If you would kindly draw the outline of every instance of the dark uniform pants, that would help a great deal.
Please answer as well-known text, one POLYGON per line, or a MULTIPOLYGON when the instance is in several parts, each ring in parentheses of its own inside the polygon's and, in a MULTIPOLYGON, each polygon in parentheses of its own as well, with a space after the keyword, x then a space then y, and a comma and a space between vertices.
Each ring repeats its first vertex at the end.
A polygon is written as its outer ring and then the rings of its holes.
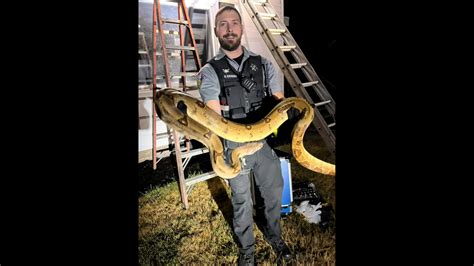
MULTIPOLYGON (((264 206, 264 214, 266 221, 265 238, 272 243, 278 241, 281 237, 280 223, 282 190, 284 182, 281 172, 280 160, 270 146, 265 142, 263 147, 255 153, 243 158, 241 173, 236 177, 229 180, 232 193, 233 217, 233 228, 239 242, 240 253, 249 254, 255 251, 255 241, 253 233, 253 206, 249 176, 251 169, 254 175, 256 186, 259 190, 264 206)), ((232 147, 226 150, 226 157, 231 158, 228 156, 234 147, 232 147)))

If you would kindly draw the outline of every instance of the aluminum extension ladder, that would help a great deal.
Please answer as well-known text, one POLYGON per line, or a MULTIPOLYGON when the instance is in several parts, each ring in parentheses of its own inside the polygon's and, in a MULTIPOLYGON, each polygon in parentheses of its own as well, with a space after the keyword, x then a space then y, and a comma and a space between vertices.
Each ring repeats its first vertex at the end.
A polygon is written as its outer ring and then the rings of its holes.
MULTIPOLYGON (((145 79, 139 79, 139 89, 146 89, 151 86, 149 86, 152 80, 145 78, 151 75, 149 74, 152 73, 153 69, 152 68, 150 56, 145 37, 145 32, 139 30, 138 35, 138 40, 139 46, 138 55, 139 57, 138 62, 139 72, 144 74, 145 79)), ((141 25, 138 25, 140 30, 141 25)))
POLYGON ((297 97, 304 98, 313 106, 315 116, 313 123, 331 153, 335 156, 335 102, 296 42, 282 20, 277 14, 272 6, 268 1, 246 0, 241 0, 244 6, 279 66, 283 72, 286 79, 297 97))

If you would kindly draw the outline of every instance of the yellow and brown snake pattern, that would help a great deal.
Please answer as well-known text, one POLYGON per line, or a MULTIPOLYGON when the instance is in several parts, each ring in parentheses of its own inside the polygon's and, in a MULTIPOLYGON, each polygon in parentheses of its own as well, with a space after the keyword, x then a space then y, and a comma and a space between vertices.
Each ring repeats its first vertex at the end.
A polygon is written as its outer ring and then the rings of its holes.
POLYGON ((154 101, 158 115, 162 121, 174 129, 204 144, 209 150, 213 169, 219 177, 229 179, 238 175, 241 167, 239 158, 252 154, 262 147, 261 141, 279 127, 288 119, 287 110, 293 107, 302 113, 301 117, 293 128, 291 146, 292 153, 299 164, 306 168, 319 173, 335 176, 335 165, 321 160, 310 154, 303 145, 303 137, 314 116, 311 105, 304 99, 294 97, 286 98, 277 105, 261 120, 256 123, 246 125, 235 123, 224 118, 208 107, 201 101, 181 91, 169 88, 160 90, 155 96, 154 101), (224 150, 220 137, 236 142, 250 142, 234 150, 232 154, 232 164, 228 165, 224 159, 224 150), (186 113, 181 112, 177 107, 180 102, 186 105, 186 113))

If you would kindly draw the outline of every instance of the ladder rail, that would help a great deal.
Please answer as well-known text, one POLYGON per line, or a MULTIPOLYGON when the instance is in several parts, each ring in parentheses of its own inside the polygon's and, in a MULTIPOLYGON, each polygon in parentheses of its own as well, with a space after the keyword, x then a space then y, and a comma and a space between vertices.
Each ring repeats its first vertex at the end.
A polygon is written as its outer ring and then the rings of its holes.
POLYGON ((188 28, 191 41, 193 47, 195 48, 193 52, 194 56, 195 63, 198 70, 198 72, 201 68, 201 62, 200 60, 196 42, 195 39, 194 32, 193 32, 191 20, 184 0, 179 2, 182 4, 182 9, 184 14, 185 20, 189 22, 188 28))
MULTIPOLYGON (((181 50, 181 71, 186 74, 186 58, 185 49, 181 50)), ((180 43, 180 46, 184 46, 184 40, 183 24, 179 24, 178 27, 180 43)), ((178 3, 178 20, 181 21, 183 16, 182 7, 183 4, 180 0, 178 3)), ((190 150, 190 139, 187 135, 185 138, 185 142, 186 150, 189 154, 190 150)), ((183 87, 183 91, 186 92, 186 75, 183 75, 182 78, 183 87)), ((188 23, 184 24, 184 25, 189 24, 189 27, 190 25, 191 24, 186 21, 188 23)))
MULTIPOLYGON (((152 88, 152 99, 154 99, 157 89, 157 60, 156 56, 158 52, 157 51, 157 31, 158 33, 157 24, 157 16, 156 1, 154 1, 153 6, 153 27, 152 32, 153 38, 152 36, 153 42, 153 66, 152 71, 153 71, 152 75, 153 79, 152 88)), ((157 144, 156 146, 157 138, 156 136, 157 132, 156 128, 157 126, 157 119, 156 108, 154 104, 152 104, 152 164, 153 170, 156 170, 157 160, 157 144)))
POLYGON ((163 67, 164 65, 164 73, 166 85, 167 87, 171 87, 170 72, 169 62, 168 57, 168 53, 166 45, 166 40, 164 34, 163 24, 165 23, 163 20, 161 13, 161 6, 159 2, 159 0, 154 0, 154 3, 156 3, 157 16, 158 31, 160 32, 160 36, 162 53, 163 60, 164 62, 163 67))
MULTIPOLYGON (((186 72, 186 60, 185 53, 184 49, 182 50, 181 51, 181 70, 183 73, 186 72)), ((184 33, 182 27, 184 25, 178 25, 178 29, 180 42, 180 46, 184 46, 184 33)), ((178 20, 181 20, 182 18, 181 2, 178 2, 178 20)), ((182 77, 183 87, 183 91, 186 91, 186 76, 184 76, 182 77)))

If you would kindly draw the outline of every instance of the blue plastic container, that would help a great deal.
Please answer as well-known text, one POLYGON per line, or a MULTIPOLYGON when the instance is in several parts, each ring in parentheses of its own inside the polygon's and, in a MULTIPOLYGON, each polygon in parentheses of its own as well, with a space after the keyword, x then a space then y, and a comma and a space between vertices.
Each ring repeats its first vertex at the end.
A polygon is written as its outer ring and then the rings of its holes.
POLYGON ((289 159, 282 157, 280 157, 281 168, 282 174, 284 181, 284 185, 282 195, 281 212, 282 216, 286 216, 292 212, 292 207, 291 205, 293 201, 292 185, 291 170, 290 163, 289 159))

